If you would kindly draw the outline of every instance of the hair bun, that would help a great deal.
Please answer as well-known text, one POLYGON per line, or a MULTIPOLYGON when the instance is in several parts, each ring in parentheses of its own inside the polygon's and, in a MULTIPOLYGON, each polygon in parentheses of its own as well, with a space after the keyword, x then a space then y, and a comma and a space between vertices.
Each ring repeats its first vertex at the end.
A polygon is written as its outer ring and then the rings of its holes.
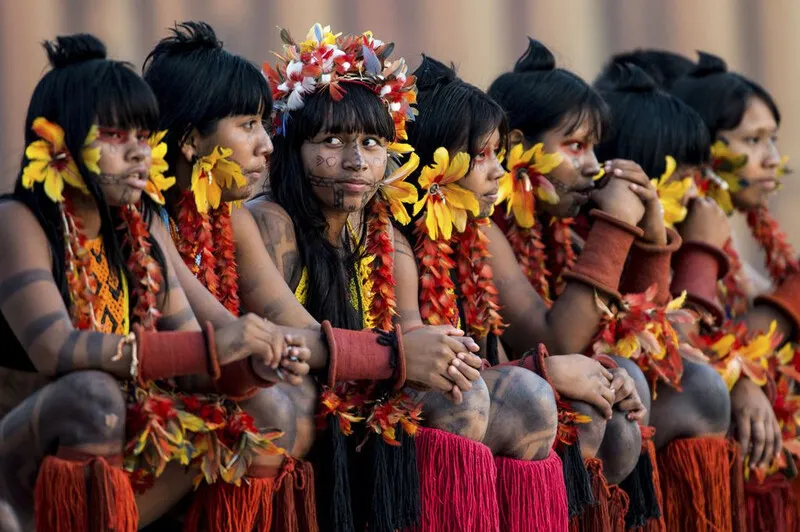
POLYGON ((702 51, 698 51, 699 58, 696 67, 692 70, 691 75, 695 77, 702 77, 708 75, 727 72, 727 64, 721 57, 702 51))
POLYGON ((54 69, 57 69, 87 61, 98 59, 105 59, 107 56, 106 47, 101 41, 94 36, 89 34, 77 34, 73 35, 56 37, 55 41, 48 41, 42 42, 47 54, 49 62, 54 69))
POLYGON ((646 72, 635 64, 627 62, 613 62, 609 67, 602 83, 599 88, 603 90, 623 92, 651 92, 656 91, 659 87, 658 83, 646 72))
POLYGON ((170 28, 171 36, 163 41, 168 43, 167 49, 171 52, 184 52, 202 49, 223 49, 223 43, 218 38, 214 30, 208 23, 200 21, 187 21, 176 25, 172 28, 170 28))
POLYGON ((555 57, 548 48, 538 41, 529 37, 529 42, 528 47, 524 54, 518 59, 514 67, 513 71, 518 73, 540 71, 551 71, 555 69, 556 65, 555 57))
POLYGON ((457 79, 455 68, 453 64, 449 66, 424 54, 423 59, 420 65, 414 73, 417 87, 420 92, 430 90, 440 85, 447 85, 457 79))

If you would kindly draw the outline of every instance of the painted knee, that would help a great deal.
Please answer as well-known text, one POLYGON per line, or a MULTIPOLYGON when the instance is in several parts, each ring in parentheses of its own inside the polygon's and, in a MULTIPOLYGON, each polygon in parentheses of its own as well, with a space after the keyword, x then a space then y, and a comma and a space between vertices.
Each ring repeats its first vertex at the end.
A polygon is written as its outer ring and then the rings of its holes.
POLYGON ((577 425, 578 431, 578 437, 582 455, 584 459, 593 458, 597 455, 605 434, 607 421, 601 412, 592 405, 579 401, 572 401, 571 405, 574 411, 589 417, 592 421, 577 425))
POLYGON ((557 434, 558 424, 558 416, 553 390, 546 381, 534 373, 518 367, 506 366, 485 371, 483 375, 489 389, 491 404, 489 424, 484 442, 496 454, 523 460, 540 460, 547 457, 557 434))
POLYGON ((98 371, 80 371, 71 373, 59 379, 50 394, 51 406, 54 410, 52 416, 48 416, 49 427, 40 429, 46 431, 63 446, 72 447, 80 447, 100 445, 112 445, 107 450, 108 454, 121 451, 125 430, 126 403, 118 383, 110 374, 98 371))
POLYGON ((476 441, 482 441, 487 430, 489 417, 490 401, 487 385, 481 378, 472 383, 472 389, 463 394, 463 402, 459 405, 454 404, 442 394, 431 392, 426 393, 423 400, 424 417, 428 427, 435 428, 476 441))
POLYGON ((652 424, 656 427, 655 440, 656 447, 660 448, 673 439, 725 434, 729 430, 731 411, 730 395, 726 385, 716 370, 708 365, 684 361, 684 372, 681 384, 682 392, 664 386, 659 392, 657 400, 652 402, 652 424))
POLYGON ((603 462, 604 473, 609 483, 617 484, 626 478, 634 469, 641 453, 641 433, 638 423, 626 420, 624 413, 615 411, 611 419, 607 422, 605 434, 597 455, 603 462))
POLYGON ((276 387, 261 389, 255 396, 240 403, 241 408, 253 417, 256 427, 261 431, 279 430, 284 434, 275 441, 276 445, 291 450, 296 438, 295 408, 290 398, 280 389, 276 387))

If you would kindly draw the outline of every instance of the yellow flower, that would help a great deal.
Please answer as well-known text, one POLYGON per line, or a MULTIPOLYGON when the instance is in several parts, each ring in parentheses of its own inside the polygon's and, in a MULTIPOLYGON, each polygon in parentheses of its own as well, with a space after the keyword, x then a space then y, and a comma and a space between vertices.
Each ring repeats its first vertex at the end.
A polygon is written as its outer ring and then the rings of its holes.
POLYGON ((167 145, 162 141, 167 132, 167 130, 152 134, 148 139, 148 143, 151 148, 151 154, 152 160, 149 172, 149 178, 145 190, 152 200, 162 206, 165 202, 162 192, 170 188, 177 180, 173 177, 165 177, 164 174, 168 169, 168 165, 165 160, 165 156, 167 151, 167 145))
POLYGON ((468 211, 474 215, 479 214, 479 204, 473 193, 454 183, 464 177, 469 170, 470 158, 467 153, 459 152, 451 161, 447 149, 441 146, 434 152, 434 164, 427 166, 422 170, 419 180, 419 187, 425 191, 422 198, 415 203, 413 213, 417 214, 425 207, 424 221, 422 225, 423 231, 433 240, 437 240, 440 234, 445 240, 451 239, 453 226, 459 232, 465 231, 468 211))
POLYGON ((508 166, 509 170, 501 179, 499 184, 498 203, 506 201, 507 212, 513 214, 518 225, 524 228, 529 228, 533 226, 535 221, 535 203, 537 198, 551 204, 558 203, 559 199, 554 187, 544 176, 561 164, 562 156, 558 153, 551 154, 543 152, 543 144, 539 143, 525 152, 521 144, 516 144, 511 150, 508 156, 508 166))
POLYGON ((660 203, 663 209, 664 222, 667 227, 671 227, 676 223, 683 221, 687 214, 687 208, 683 205, 682 201, 685 196, 692 187, 694 181, 690 176, 678 181, 671 180, 676 168, 676 161, 672 156, 666 156, 666 169, 659 179, 652 179, 651 182, 657 191, 660 203))
POLYGON ((736 192, 741 189, 741 181, 738 175, 738 171, 747 164, 747 155, 734 153, 724 141, 718 140, 711 147, 711 166, 714 172, 728 185, 730 192, 736 192))
POLYGON ((782 156, 780 160, 779 166, 777 172, 777 177, 779 178, 789 174, 793 173, 793 170, 788 166, 789 156, 782 156))
POLYGON ((84 143, 84 147, 82 150, 82 155, 85 166, 91 173, 100 174, 99 162, 101 154, 101 150, 100 147, 93 148, 89 146, 98 138, 98 129, 96 125, 92 125, 84 143))
MULTIPOLYGON (((27 146, 25 154, 29 161, 28 165, 23 169, 22 183, 25 188, 32 189, 35 183, 43 183, 46 195, 54 202, 63 202, 64 198, 62 193, 65 183, 82 191, 88 193, 87 189, 75 163, 67 149, 65 142, 65 135, 62 128, 42 117, 38 117, 33 121, 32 130, 41 138, 27 146)), ((99 154, 99 148, 84 151, 91 157, 90 162, 96 167, 94 156, 99 154)))
POLYGON ((412 184, 404 181, 410 174, 416 170, 419 164, 419 156, 415 153, 411 153, 408 161, 392 173, 382 184, 380 189, 383 196, 387 201, 393 217, 400 223, 404 225, 408 224, 411 219, 404 204, 414 204, 418 199, 418 193, 416 187, 412 184))
POLYGON ((219 207, 221 200, 222 190, 234 186, 244 186, 248 182, 242 174, 240 166, 227 158, 233 153, 231 149, 216 146, 210 154, 199 159, 194 165, 191 182, 191 189, 194 194, 195 202, 199 213, 206 213, 210 207, 215 209, 219 207))
POLYGON ((332 46, 336 44, 336 39, 341 34, 333 34, 330 29, 330 26, 323 27, 320 23, 315 23, 309 31, 306 37, 306 40, 300 43, 300 52, 311 52, 324 45, 328 45, 332 46))

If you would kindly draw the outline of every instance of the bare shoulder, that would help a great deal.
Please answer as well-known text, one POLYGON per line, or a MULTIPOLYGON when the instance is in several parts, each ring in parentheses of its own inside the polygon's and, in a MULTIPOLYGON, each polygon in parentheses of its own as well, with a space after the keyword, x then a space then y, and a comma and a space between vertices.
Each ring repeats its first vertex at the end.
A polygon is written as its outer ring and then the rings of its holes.
POLYGON ((49 255, 49 243, 46 235, 39 221, 33 212, 23 203, 13 200, 0 201, 0 244, 4 249, 5 253, 3 255, 20 252, 24 249, 26 256, 32 253, 49 255))
POLYGON ((266 249, 284 279, 291 285, 299 280, 300 266, 297 237, 292 219, 283 207, 271 200, 261 197, 247 202, 247 211, 251 215, 266 249))

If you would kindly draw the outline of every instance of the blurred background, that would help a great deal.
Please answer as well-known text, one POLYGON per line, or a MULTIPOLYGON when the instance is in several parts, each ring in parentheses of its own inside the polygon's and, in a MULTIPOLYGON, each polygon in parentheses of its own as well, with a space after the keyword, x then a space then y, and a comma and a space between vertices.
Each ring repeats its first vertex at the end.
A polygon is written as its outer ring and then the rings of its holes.
MULTIPOLYGON (((40 43, 61 33, 92 32, 106 43, 111 57, 130 61, 140 68, 148 52, 176 21, 205 20, 213 26, 228 49, 260 64, 281 48, 277 26, 286 27, 295 38, 303 38, 314 21, 332 25, 332 31, 359 32, 371 29, 379 40, 396 42, 395 54, 405 56, 413 70, 423 52, 441 60, 455 62, 463 78, 485 89, 497 75, 509 69, 526 48, 528 35, 543 41, 556 55, 560 64, 592 81, 610 54, 639 47, 665 48, 694 57, 695 50, 702 49, 722 56, 730 67, 762 83, 778 102, 783 116, 780 144, 783 153, 790 156, 790 166, 800 169, 800 98, 796 95, 800 79, 800 2, 793 0, 561 0, 414 0, 394 1, 364 0, 0 0, 0 189, 7 192, 16 177, 22 150, 24 119, 31 92, 48 65, 40 43)), ((787 178, 784 188, 774 197, 772 207, 795 248, 800 249, 800 208, 800 177, 800 172, 787 178)), ((760 268, 763 263, 740 216, 734 223, 744 256, 760 268)))

